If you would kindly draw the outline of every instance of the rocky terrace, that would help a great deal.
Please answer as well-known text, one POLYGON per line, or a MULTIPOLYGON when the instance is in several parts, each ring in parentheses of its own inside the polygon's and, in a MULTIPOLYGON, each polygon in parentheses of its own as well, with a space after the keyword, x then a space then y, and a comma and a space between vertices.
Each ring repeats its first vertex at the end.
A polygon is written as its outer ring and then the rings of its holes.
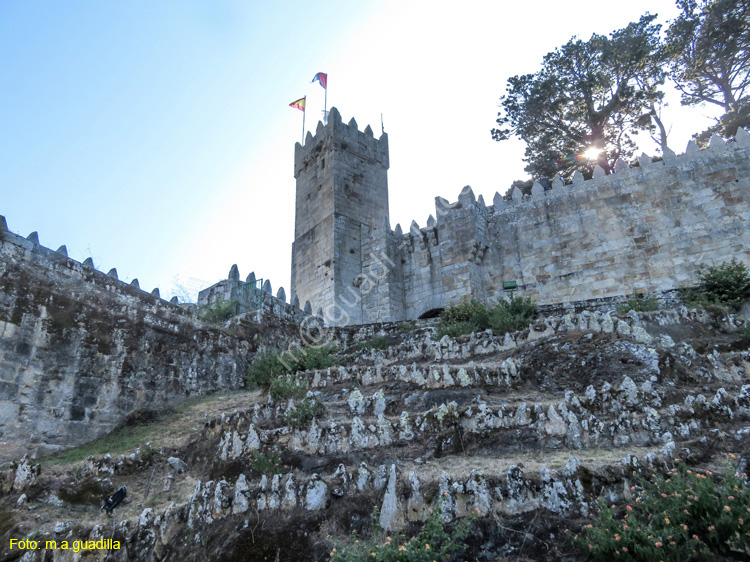
MULTIPOLYGON (((612 503, 630 497, 629 471, 648 466, 666 472, 677 456, 694 465, 721 469, 730 451, 744 463, 750 425, 750 355, 731 334, 744 325, 742 317, 714 315, 682 307, 653 313, 630 313, 626 316, 591 311, 543 317, 527 330, 498 337, 489 332, 435 340, 433 327, 368 326, 350 336, 337 355, 339 366, 300 374, 308 384, 308 397, 321 401, 325 411, 304 428, 287 426, 285 413, 299 404, 291 400, 275 401, 260 391, 215 397, 180 416, 184 423, 170 429, 169 421, 151 421, 153 441, 128 455, 98 455, 71 464, 46 461, 42 467, 25 458, 6 471, 0 525, 4 539, 27 536, 75 540, 118 537, 124 547, 118 551, 55 552, 54 560, 323 560, 329 556, 328 536, 367 531, 373 509, 377 507, 379 524, 388 531, 411 530, 437 505, 447 522, 480 512, 470 543, 474 560, 574 560, 580 557, 562 531, 581 527, 600 497, 612 503), (130 496, 110 520, 97 510, 101 497, 127 484, 130 496), (257 457, 278 450, 281 464, 259 472, 257 457), (387 337, 387 349, 369 349, 360 345, 375 336, 387 337)), ((10 552, 4 540, 1 560, 46 560, 44 551, 10 552)))

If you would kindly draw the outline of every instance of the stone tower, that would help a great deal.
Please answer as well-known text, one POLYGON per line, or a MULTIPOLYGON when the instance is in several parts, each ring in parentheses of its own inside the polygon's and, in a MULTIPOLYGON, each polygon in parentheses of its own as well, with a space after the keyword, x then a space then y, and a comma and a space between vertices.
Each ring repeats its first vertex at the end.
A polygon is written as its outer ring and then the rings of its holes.
POLYGON ((390 297, 394 264, 387 259, 388 224, 389 216, 387 173, 389 166, 388 139, 385 132, 376 140, 369 125, 361 133, 354 118, 345 125, 337 109, 331 108, 326 126, 319 122, 315 136, 308 132, 303 146, 296 143, 294 171, 296 187, 295 239, 293 244, 291 288, 302 306, 309 302, 314 313, 321 309, 328 325, 358 324, 388 320, 398 316, 391 311, 390 297))

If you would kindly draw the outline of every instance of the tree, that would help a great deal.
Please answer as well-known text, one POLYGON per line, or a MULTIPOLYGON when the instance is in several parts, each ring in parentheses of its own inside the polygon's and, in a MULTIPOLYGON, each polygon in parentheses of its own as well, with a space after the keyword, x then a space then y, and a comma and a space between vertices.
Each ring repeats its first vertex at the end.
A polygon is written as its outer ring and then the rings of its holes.
POLYGON ((506 94, 501 99, 501 109, 497 121, 499 128, 492 130, 493 139, 501 142, 514 134, 526 142, 526 170, 536 177, 552 177, 556 172, 569 177, 577 169, 589 174, 596 162, 609 174, 618 159, 630 157, 635 149, 632 134, 640 130, 655 131, 652 115, 663 96, 659 89, 665 79, 660 63, 659 25, 654 23, 655 15, 645 14, 640 20, 612 33, 609 37, 595 34, 586 42, 574 37, 565 45, 544 57, 541 70, 536 73, 509 78, 506 94))
POLYGON ((667 31, 666 53, 669 58, 670 77, 681 93, 683 105, 711 104, 722 108, 725 112, 709 130, 696 137, 700 140, 707 140, 713 132, 718 132, 727 137, 735 135, 738 126, 750 125, 750 0, 677 0, 677 6, 683 11, 670 25, 667 31))

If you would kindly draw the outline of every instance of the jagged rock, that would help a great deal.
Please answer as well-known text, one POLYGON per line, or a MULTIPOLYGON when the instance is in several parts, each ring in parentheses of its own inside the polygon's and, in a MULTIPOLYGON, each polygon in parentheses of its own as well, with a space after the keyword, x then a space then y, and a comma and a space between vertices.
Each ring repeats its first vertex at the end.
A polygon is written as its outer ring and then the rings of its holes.
POLYGON ((34 464, 27 454, 20 460, 15 467, 11 489, 17 491, 22 490, 34 484, 41 471, 41 466, 38 464, 34 464))
POLYGON ((325 508, 328 500, 328 487, 320 478, 317 474, 313 474, 307 485, 307 489, 305 497, 305 508, 309 511, 317 511, 325 508))
POLYGON ((397 476, 395 464, 391 464, 390 471, 386 491, 380 511, 380 516, 379 521, 380 527, 387 531, 393 531, 403 528, 403 520, 400 507, 396 493, 396 484, 397 476))
POLYGON ((186 463, 180 459, 176 457, 169 457, 167 460, 168 464, 179 474, 184 473, 187 469, 186 463))
POLYGON ((351 392, 347 400, 348 406, 349 404, 349 409, 352 414, 363 415, 365 412, 367 405, 364 397, 361 392, 357 388, 351 392))
POLYGON ((567 432, 567 426, 565 422, 554 407, 555 406, 550 405, 547 411, 547 416, 548 420, 544 427, 546 434, 553 436, 564 436, 567 432))

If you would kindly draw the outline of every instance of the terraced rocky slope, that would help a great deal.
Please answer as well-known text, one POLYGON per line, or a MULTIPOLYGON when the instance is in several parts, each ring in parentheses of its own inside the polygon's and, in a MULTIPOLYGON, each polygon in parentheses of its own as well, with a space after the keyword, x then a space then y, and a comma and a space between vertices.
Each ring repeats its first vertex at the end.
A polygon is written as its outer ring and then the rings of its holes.
POLYGON ((0 511, 1 560, 233 560, 306 561, 329 559, 331 544, 325 537, 368 532, 374 507, 382 528, 414 532, 429 511, 439 505, 447 522, 478 512, 467 554, 473 560, 583 560, 564 535, 564 529, 580 529, 600 498, 613 503, 629 498, 632 469, 669 470, 677 456, 696 466, 729 471, 728 452, 746 465, 750 428, 750 354, 733 335, 745 320, 682 308, 651 313, 630 313, 626 316, 590 311, 541 317, 526 331, 498 336, 488 333, 434 340, 435 327, 369 326, 337 333, 339 366, 300 374, 308 382, 308 396, 321 402, 325 411, 305 427, 289 427, 284 414, 300 401, 273 401, 264 390, 219 396, 157 415, 144 412, 116 436, 132 433, 144 441, 131 454, 95 455, 81 461, 46 460, 41 467, 26 458, 6 470, 0 511), (44 551, 44 541, 111 539, 121 541, 120 550, 44 551), (129 498, 108 518, 99 508, 100 500, 125 484, 129 498), (9 550, 9 539, 28 537, 41 541, 36 551, 9 550), (362 346, 376 336, 387 338, 387 350, 362 346), (278 450, 280 464, 259 469, 258 457, 275 459, 278 450))

